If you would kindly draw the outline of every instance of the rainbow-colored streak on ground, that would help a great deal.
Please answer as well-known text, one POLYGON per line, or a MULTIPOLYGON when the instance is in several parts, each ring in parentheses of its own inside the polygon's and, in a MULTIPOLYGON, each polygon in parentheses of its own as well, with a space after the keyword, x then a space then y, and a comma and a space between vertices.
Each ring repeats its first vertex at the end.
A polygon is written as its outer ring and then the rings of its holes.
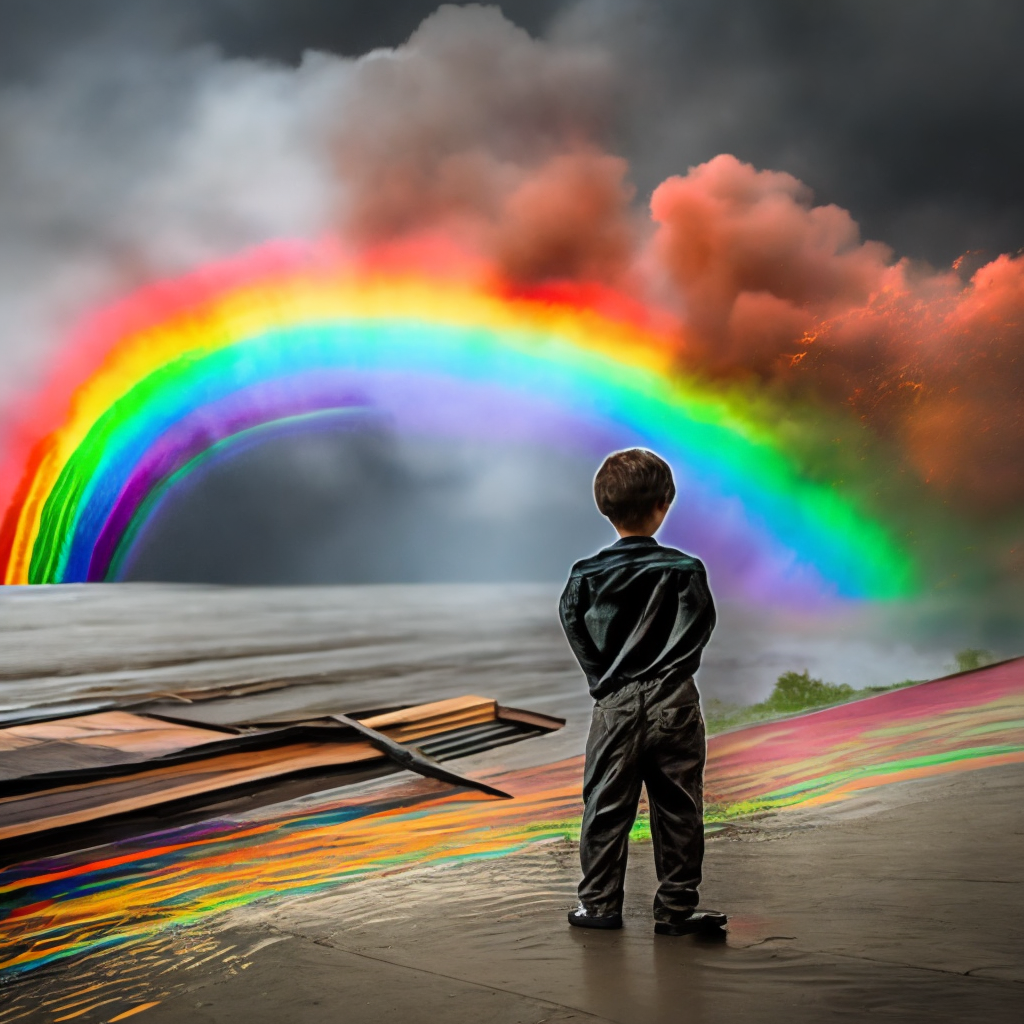
POLYGON ((654 447, 674 462, 684 494, 668 537, 714 560, 719 579, 742 578, 747 595, 810 601, 826 596, 888 598, 914 590, 913 561, 887 529, 830 481, 813 483, 801 475, 770 415, 755 414, 750 401, 682 378, 676 370, 681 336, 659 328, 665 318, 597 287, 567 286, 518 293, 499 286, 352 266, 328 245, 274 245, 141 292, 91 319, 61 356, 56 376, 19 428, 16 445, 0 471, 0 505, 8 505, 0 540, 0 565, 9 584, 108 580, 121 577, 134 541, 174 486, 214 454, 274 424, 313 429, 382 416, 399 434, 512 441, 564 449, 596 460, 611 449, 640 444, 654 447))
MULTIPOLYGON (((515 795, 515 801, 491 801, 419 788, 419 803, 406 789, 404 795, 325 800, 296 814, 271 813, 252 822, 217 821, 151 836, 138 845, 107 847, 92 860, 72 857, 13 866, 0 875, 6 917, 0 924, 1 972, 18 973, 64 958, 144 938, 167 926, 194 923, 221 911, 266 898, 315 893, 371 873, 417 864, 505 855, 540 839, 564 836, 578 828, 582 761, 579 757, 540 768, 495 777, 498 784, 515 795)), ((784 721, 747 728, 710 739, 706 787, 709 827, 755 810, 801 808, 843 799, 868 788, 947 773, 1024 762, 1024 658, 1000 665, 784 721)))

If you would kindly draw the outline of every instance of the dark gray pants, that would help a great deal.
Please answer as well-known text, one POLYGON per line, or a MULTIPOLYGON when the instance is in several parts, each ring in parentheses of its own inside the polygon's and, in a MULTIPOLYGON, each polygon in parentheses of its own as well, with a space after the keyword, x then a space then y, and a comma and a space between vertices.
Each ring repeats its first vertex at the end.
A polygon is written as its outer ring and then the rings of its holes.
POLYGON ((584 877, 579 887, 579 898, 591 914, 602 916, 621 913, 629 834, 637 813, 641 783, 646 785, 659 888, 654 903, 654 920, 667 921, 697 906, 704 846, 703 823, 703 776, 706 754, 704 725, 693 680, 663 679, 640 683, 634 682, 596 703, 587 744, 583 794, 585 807, 579 848, 584 877))

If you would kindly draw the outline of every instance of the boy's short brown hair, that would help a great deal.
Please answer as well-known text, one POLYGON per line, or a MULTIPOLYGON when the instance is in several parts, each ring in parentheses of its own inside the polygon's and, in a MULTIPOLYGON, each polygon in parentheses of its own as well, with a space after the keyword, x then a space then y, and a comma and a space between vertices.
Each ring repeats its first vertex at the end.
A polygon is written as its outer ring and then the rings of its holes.
POLYGON ((613 453, 607 457, 595 476, 594 494, 598 509, 617 527, 628 529, 641 529, 658 506, 671 503, 675 496, 676 490, 671 470, 668 464, 656 454, 644 449, 635 448, 613 453))

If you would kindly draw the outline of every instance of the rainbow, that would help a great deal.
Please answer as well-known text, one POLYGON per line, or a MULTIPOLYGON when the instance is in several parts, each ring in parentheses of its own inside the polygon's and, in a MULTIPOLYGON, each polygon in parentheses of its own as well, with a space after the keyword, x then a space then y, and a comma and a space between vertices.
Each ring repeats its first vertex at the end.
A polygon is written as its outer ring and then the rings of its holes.
POLYGON ((176 485, 211 458, 274 429, 315 429, 382 418, 401 435, 507 440, 556 448, 596 459, 611 449, 643 444, 662 452, 677 469, 682 497, 668 527, 668 538, 708 557, 713 572, 756 597, 818 600, 825 596, 884 599, 908 594, 914 587, 914 562, 892 534, 848 495, 802 475, 775 428, 741 396, 712 388, 678 373, 678 340, 660 327, 655 315, 602 288, 566 285, 530 291, 352 262, 326 243, 278 243, 144 290, 89 318, 63 353, 57 373, 22 421, 0 476, 0 498, 8 506, 0 537, 0 563, 7 584, 101 581, 123 577, 136 539, 176 485))

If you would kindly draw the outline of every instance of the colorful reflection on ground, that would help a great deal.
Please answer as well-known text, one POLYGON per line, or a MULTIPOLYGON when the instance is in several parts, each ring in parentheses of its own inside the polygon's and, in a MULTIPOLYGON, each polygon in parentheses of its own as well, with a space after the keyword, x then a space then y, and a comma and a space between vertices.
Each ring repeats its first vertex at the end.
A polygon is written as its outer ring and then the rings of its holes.
MULTIPOLYGON (((15 865, 1 872, 0 972, 9 977, 74 955, 91 954, 129 942, 146 943, 168 926, 195 924, 221 911, 260 900, 314 893, 358 877, 422 863, 501 856, 535 841, 574 833, 579 821, 582 757, 493 777, 490 781, 515 795, 515 801, 488 800, 418 782, 352 796, 339 791, 284 815, 278 807, 260 819, 212 821, 81 854, 15 865)), ((1024 761, 1024 659, 783 721, 750 727, 711 738, 706 783, 708 828, 750 813, 812 806, 843 799, 868 788, 950 772, 1024 761)))

